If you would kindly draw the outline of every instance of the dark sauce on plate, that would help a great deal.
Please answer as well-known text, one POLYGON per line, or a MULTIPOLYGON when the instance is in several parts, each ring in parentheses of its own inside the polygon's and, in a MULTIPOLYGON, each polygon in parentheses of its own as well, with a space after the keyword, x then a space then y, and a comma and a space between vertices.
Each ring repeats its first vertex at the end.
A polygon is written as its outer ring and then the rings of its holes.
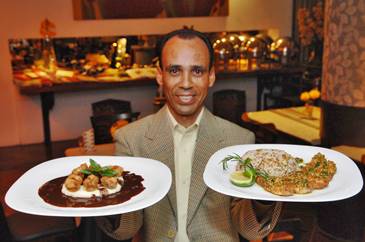
POLYGON ((50 204, 60 207, 101 207, 103 206, 119 204, 127 201, 138 194, 142 192, 145 188, 142 183, 143 179, 142 176, 132 173, 124 172, 123 175, 124 183, 121 190, 118 192, 110 195, 99 197, 94 196, 90 198, 76 198, 64 195, 61 191, 62 190, 62 186, 67 176, 54 179, 49 181, 39 188, 38 194, 44 201, 50 204))

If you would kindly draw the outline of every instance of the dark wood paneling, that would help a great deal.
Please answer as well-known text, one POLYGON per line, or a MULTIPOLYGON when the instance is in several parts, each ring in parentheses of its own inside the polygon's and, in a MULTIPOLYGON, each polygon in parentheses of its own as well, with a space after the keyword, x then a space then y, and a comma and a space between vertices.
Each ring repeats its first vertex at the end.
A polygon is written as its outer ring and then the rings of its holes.
POLYGON ((322 104, 321 130, 322 132, 321 134, 322 144, 329 147, 340 145, 348 145, 364 147, 365 145, 365 108, 352 107, 334 104, 327 102, 323 101, 322 104))

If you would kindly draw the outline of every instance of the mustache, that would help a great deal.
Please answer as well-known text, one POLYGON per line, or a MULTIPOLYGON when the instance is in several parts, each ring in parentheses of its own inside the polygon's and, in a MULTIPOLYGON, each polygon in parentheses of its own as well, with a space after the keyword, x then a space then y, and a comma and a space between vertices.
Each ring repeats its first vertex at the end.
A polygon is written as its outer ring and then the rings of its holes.
POLYGON ((190 87, 186 88, 182 87, 178 89, 177 89, 175 93, 177 95, 196 95, 197 93, 195 89, 194 91, 194 89, 190 87))

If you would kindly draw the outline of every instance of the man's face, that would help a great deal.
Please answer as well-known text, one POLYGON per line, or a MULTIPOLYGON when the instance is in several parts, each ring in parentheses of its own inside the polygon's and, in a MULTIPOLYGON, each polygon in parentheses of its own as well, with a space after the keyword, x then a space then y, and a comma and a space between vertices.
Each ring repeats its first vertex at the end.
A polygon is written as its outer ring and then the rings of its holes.
POLYGON ((214 83, 215 79, 214 69, 209 70, 209 53, 208 49, 202 40, 196 37, 192 39, 182 39, 176 36, 168 40, 163 49, 162 54, 162 69, 158 68, 158 72, 156 78, 159 85, 163 87, 164 93, 166 97, 169 108, 177 122, 187 127, 195 121, 202 108, 209 89, 214 83))

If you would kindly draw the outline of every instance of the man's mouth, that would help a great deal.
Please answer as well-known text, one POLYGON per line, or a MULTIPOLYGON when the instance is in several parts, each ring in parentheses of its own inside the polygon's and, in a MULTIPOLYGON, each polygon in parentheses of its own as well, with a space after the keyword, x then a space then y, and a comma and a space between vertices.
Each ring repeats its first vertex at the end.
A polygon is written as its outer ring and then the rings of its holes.
POLYGON ((189 104, 193 102, 193 100, 194 96, 192 95, 179 95, 177 96, 179 100, 182 104, 189 104))

